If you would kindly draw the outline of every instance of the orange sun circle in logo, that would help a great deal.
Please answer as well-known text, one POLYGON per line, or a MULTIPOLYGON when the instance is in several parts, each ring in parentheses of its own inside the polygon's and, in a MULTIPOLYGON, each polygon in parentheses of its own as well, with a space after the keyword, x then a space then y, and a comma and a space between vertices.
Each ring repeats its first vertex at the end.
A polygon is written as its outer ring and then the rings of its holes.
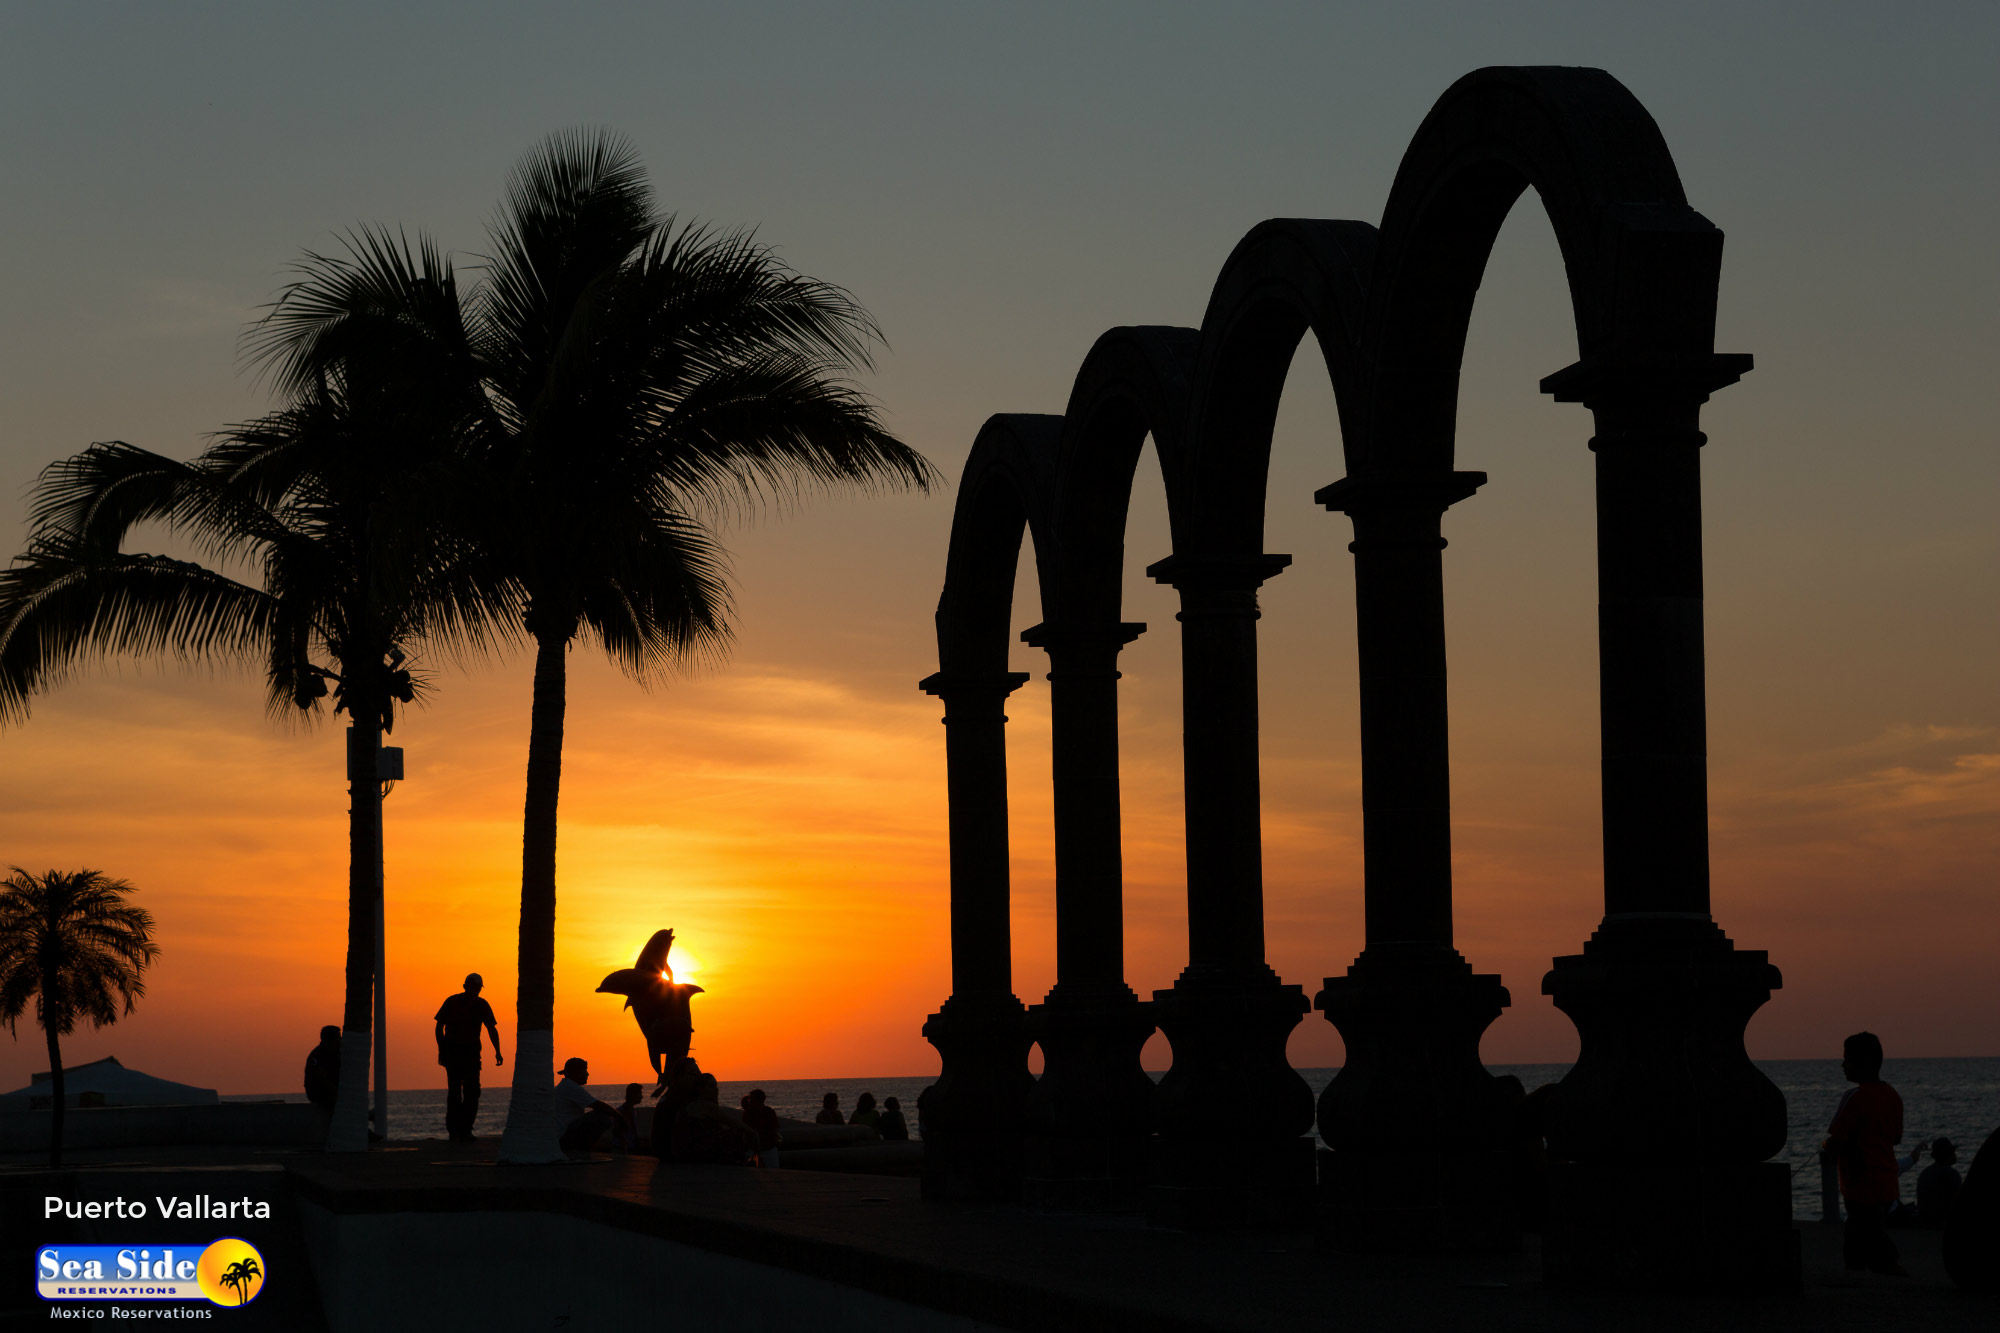
POLYGON ((265 1268, 263 1258, 257 1249, 246 1241, 238 1238, 225 1238, 213 1242, 202 1254, 197 1264, 197 1279, 202 1295, 219 1305, 232 1306, 246 1304, 255 1298, 265 1281, 265 1268))

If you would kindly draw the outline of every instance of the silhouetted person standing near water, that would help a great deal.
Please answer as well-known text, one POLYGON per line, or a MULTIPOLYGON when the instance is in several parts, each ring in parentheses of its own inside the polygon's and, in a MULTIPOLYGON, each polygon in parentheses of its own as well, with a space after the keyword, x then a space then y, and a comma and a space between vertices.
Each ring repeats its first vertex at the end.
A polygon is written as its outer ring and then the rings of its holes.
POLYGON ((1850 1272, 1862 1269, 1893 1276, 1907 1276, 1887 1231, 1887 1216, 1898 1195, 1896 1146, 1903 1138, 1903 1110, 1900 1096, 1880 1078, 1884 1055, 1880 1039, 1865 1031, 1845 1039, 1841 1072, 1857 1086, 1844 1095, 1822 1148, 1836 1153, 1840 1189, 1848 1207, 1843 1248, 1845 1265, 1850 1272))
POLYGON ((484 979, 474 972, 466 977, 463 992, 448 997, 435 1016, 439 1063, 447 1072, 446 1125, 450 1141, 464 1143, 475 1141, 472 1130, 480 1096, 480 1072, 482 1065, 480 1034, 482 1027, 491 1035, 497 1068, 504 1064, 494 1012, 480 994, 484 979))
POLYGON ((321 1030, 319 1044, 308 1055, 304 1070, 304 1089, 310 1103, 331 1110, 337 1098, 340 1075, 341 1043, 341 1029, 336 1025, 326 1025, 321 1030))

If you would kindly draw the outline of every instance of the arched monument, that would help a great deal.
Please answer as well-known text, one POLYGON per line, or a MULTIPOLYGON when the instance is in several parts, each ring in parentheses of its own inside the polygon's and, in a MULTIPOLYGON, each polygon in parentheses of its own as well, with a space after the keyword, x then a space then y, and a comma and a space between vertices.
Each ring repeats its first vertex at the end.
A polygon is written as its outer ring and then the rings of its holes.
MULTIPOLYGON (((1479 1037, 1510 1001, 1498 977, 1476 974, 1453 946, 1441 516, 1486 479, 1453 469, 1458 374, 1471 307, 1495 234, 1521 194, 1533 187, 1552 223, 1567 271, 1581 357, 1542 386, 1595 415, 1606 916, 1581 954, 1558 957, 1542 988, 1577 1024, 1583 1048, 1549 1109, 1549 1147, 1557 1158, 1546 1267, 1556 1282, 1672 1274, 1756 1288, 1797 1281, 1789 1214, 1783 1097, 1747 1058, 1743 1030, 1780 979, 1763 953, 1737 950, 1709 915, 1698 422, 1700 405, 1751 365, 1712 349, 1722 233, 1688 205, 1660 132, 1632 95, 1602 70, 1498 67, 1466 75, 1440 98, 1404 156, 1379 231, 1358 222, 1270 221, 1252 230, 1224 265, 1200 330, 1113 330, 1091 351, 1064 419, 994 417, 968 463, 939 613, 941 672, 926 682, 958 727, 953 681, 981 681, 981 781, 964 778, 959 736, 951 737, 955 993, 928 1033, 960 1002, 960 912, 1006 924, 1004 788, 995 824, 989 774, 1004 771, 1005 609, 1024 523, 1033 529, 1047 620, 1028 637, 1051 650, 1061 979, 1037 1014, 1049 1059, 1035 1130, 1062 1135, 1074 1087, 1111 1100, 1122 1128, 1137 1126, 1136 1046, 1156 1023, 1175 1050, 1154 1106, 1150 1177, 1155 1219, 1181 1225, 1265 1225, 1290 1220, 1312 1180, 1308 1098, 1283 1049, 1305 1003, 1264 964, 1256 692, 1256 589, 1290 560, 1261 550, 1270 430, 1293 351, 1308 329, 1319 342, 1339 404, 1347 475, 1315 496, 1354 522, 1364 815, 1364 950, 1316 1001, 1345 1039, 1348 1060, 1319 1103, 1321 1236, 1332 1245, 1417 1250, 1506 1247, 1516 1236, 1504 1165, 1515 1106, 1478 1060, 1479 1037), (1139 1007, 1121 977, 1115 654, 1137 629, 1117 617, 1132 463, 1150 433, 1167 481, 1174 551, 1148 571, 1182 593, 1190 962, 1175 986, 1139 1007), (997 487, 998 445, 1034 420, 1045 453, 1031 487, 997 487), (1237 1136, 1205 1136, 1190 1109, 1226 1095, 1237 1136)), ((981 1047, 993 1078, 1018 1085, 1025 1040, 981 1047)), ((948 1082, 968 1067, 941 1042, 948 1082)), ((1055 1176, 1090 1163, 1043 1160, 1055 1176)))

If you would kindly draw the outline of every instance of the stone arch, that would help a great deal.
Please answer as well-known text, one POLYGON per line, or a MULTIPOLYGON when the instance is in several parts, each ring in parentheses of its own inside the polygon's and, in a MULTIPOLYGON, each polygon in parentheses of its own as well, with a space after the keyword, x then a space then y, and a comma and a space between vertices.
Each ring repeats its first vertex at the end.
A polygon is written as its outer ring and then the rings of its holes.
MULTIPOLYGON (((1079 368, 1063 419, 1051 523, 1058 559, 1044 605, 1045 620, 1022 637, 1049 652, 1056 859, 1057 982, 1044 1003, 1032 1010, 1032 1028, 1042 1047, 1045 1065, 1032 1102, 1031 1123, 1038 1134, 1057 1143, 1085 1138, 1134 1144, 1153 1130, 1154 1086, 1138 1058, 1155 1025, 1124 977, 1123 875, 1117 689, 1119 652, 1146 626, 1121 620, 1124 540, 1136 463, 1148 437, 1153 441, 1165 483, 1170 525, 1178 535, 1189 520, 1181 430, 1186 404, 1186 376, 1198 334, 1189 328, 1113 328, 1097 340, 1079 368)), ((1028 1192, 1063 1189, 1072 1171, 1053 1161, 1039 1175, 1031 1161, 1028 1192)), ((1107 1154, 1128 1181, 1142 1169, 1136 1152, 1107 1154)))
POLYGON ((956 497, 946 575, 936 615, 940 670, 919 684, 945 707, 949 836, 952 993, 923 1030, 940 1054, 942 1069, 924 1107, 927 1138, 939 1145, 929 1155, 924 1188, 929 1196, 1016 1193, 1021 1172, 1021 1132, 1034 1082, 1026 1064, 1030 1042, 1024 1007, 1013 993, 1004 701, 1028 676, 1008 670, 1009 630, 1023 534, 1033 541, 1038 579, 1046 583, 1052 560, 1048 522, 1061 417, 1004 413, 988 419, 975 440, 956 497))

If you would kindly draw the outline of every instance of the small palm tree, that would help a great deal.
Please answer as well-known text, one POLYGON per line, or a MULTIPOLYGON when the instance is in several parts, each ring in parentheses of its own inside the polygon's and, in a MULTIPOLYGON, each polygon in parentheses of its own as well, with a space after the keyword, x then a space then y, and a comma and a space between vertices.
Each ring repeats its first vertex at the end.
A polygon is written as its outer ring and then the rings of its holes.
POLYGON ((17 867, 0 884, 0 1018, 12 1032, 31 999, 47 1042, 53 1092, 50 1167, 60 1167, 66 1096, 60 1041, 82 1018, 99 1028, 132 1013, 145 988, 141 973, 155 961, 160 950, 151 938, 155 920, 149 912, 125 901, 133 886, 93 870, 66 872, 51 870, 37 876, 17 867))

